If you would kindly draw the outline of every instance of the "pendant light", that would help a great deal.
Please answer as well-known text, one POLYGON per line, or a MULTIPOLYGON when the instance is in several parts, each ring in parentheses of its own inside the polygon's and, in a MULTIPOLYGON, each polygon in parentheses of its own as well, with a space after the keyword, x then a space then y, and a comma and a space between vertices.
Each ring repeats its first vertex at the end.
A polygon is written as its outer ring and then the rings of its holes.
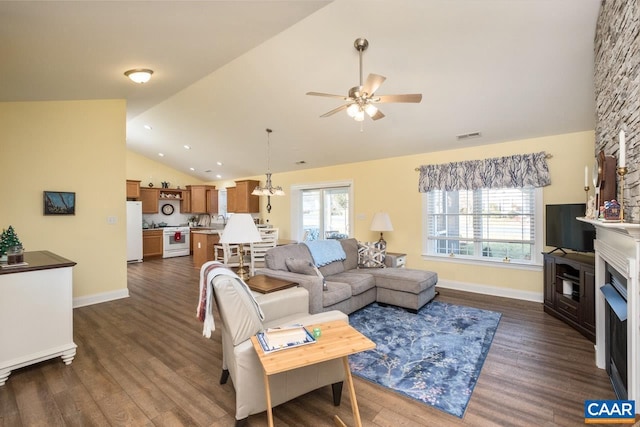
POLYGON ((271 209, 270 198, 272 196, 284 196, 285 192, 283 191, 282 187, 278 186, 273 186, 271 181, 270 160, 270 135, 273 131, 268 128, 266 129, 267 135, 267 169, 265 187, 256 186, 251 194, 259 196, 268 196, 267 208, 267 212, 270 213, 271 209))

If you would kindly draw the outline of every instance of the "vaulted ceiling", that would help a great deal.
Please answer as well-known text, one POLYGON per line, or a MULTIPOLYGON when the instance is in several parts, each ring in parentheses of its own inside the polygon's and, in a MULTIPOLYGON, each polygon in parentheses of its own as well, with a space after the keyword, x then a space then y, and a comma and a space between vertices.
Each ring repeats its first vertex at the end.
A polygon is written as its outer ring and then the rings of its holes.
POLYGON ((593 129, 595 125, 593 70, 593 43, 600 0, 396 0, 274 1, 250 1, 0 1, 0 101, 24 101, 125 98, 127 102, 127 148, 208 182, 262 174, 267 169, 267 128, 272 128, 270 169, 273 173, 593 129), (371 43, 363 55, 364 76, 372 72, 388 78, 376 94, 423 93, 420 104, 380 104, 386 118, 358 123, 342 112, 323 119, 318 116, 342 104, 339 99, 305 96, 310 91, 347 95, 348 90, 359 83, 358 54, 352 42, 362 36, 371 43), (138 66, 155 70, 150 83, 134 85, 122 73, 138 66), (456 136, 476 132, 481 136, 459 140, 456 136))

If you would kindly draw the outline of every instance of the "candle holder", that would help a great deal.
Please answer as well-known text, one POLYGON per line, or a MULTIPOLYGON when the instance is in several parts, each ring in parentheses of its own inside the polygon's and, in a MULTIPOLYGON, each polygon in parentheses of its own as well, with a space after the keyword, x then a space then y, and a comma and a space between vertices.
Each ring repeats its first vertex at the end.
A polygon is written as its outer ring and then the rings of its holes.
POLYGON ((627 173, 628 172, 628 168, 626 166, 622 166, 617 168, 617 173, 620 177, 620 185, 619 183, 620 191, 620 195, 619 199, 620 207, 620 221, 623 222, 624 220, 624 177, 627 173))
POLYGON ((588 191, 589 193, 590 187, 587 185, 584 186, 585 196, 585 200, 588 207, 589 198, 588 191))

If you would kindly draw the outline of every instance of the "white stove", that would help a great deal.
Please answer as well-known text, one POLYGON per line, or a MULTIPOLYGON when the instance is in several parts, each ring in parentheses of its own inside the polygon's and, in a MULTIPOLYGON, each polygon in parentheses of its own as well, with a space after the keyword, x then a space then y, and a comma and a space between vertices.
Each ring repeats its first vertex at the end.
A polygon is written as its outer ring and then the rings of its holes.
POLYGON ((186 226, 173 226, 169 227, 163 227, 163 258, 182 256, 186 256, 190 255, 190 228, 186 226))

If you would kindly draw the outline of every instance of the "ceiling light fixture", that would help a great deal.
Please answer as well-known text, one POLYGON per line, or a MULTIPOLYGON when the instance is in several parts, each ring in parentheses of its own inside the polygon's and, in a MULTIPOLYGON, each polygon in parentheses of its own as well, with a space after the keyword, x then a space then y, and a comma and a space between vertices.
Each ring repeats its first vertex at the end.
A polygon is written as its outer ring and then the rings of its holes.
POLYGON ((284 196, 285 194, 281 186, 274 187, 271 181, 270 160, 270 135, 272 132, 272 130, 268 128, 266 129, 267 135, 267 165, 266 182, 264 187, 260 187, 259 185, 253 190, 252 195, 263 196, 268 196, 267 207, 267 211, 269 214, 271 210, 270 197, 273 196, 284 196))
POLYGON ((183 147, 188 150, 192 149, 190 148, 192 147, 188 145, 184 145, 183 147))
POLYGON ((215 163, 219 166, 223 166, 223 163, 219 161, 215 163))
POLYGON ((164 153, 160 153, 162 152, 158 153, 158 156, 163 157, 164 157, 164 153))
POLYGON ((148 130, 152 130, 152 126, 148 124, 146 124, 142 127, 144 127, 144 129, 148 130))
POLYGON ((133 69, 125 71, 124 75, 126 76, 134 82, 141 84, 145 83, 149 81, 153 72, 152 70, 148 69, 133 69))

